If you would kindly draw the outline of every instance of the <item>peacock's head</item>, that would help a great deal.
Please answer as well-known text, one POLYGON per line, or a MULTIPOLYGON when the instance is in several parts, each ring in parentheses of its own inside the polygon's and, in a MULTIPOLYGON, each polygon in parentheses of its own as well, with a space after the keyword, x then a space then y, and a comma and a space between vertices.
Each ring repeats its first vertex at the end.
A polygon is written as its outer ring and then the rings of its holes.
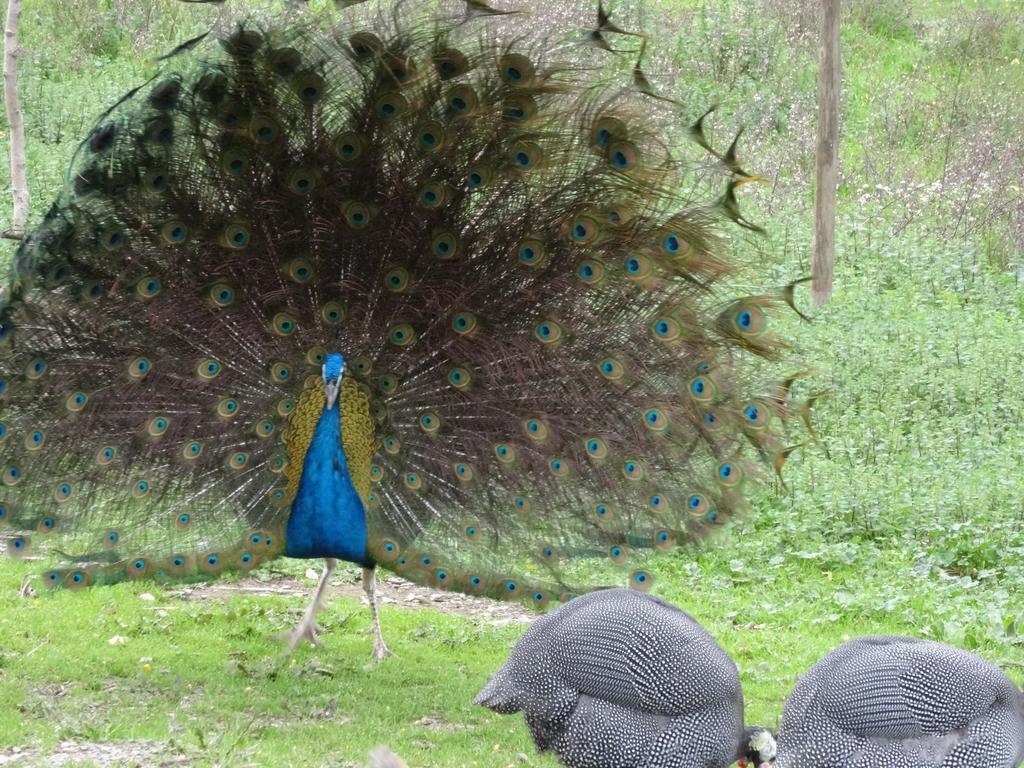
POLYGON ((761 726, 754 726, 746 729, 741 746, 741 753, 736 764, 741 768, 771 768, 775 761, 777 750, 775 739, 771 731, 761 726))
POLYGON ((326 405, 327 410, 331 410, 334 406, 340 389, 341 381, 345 366, 345 360, 342 354, 338 353, 329 353, 323 365, 322 372, 324 382, 326 405))

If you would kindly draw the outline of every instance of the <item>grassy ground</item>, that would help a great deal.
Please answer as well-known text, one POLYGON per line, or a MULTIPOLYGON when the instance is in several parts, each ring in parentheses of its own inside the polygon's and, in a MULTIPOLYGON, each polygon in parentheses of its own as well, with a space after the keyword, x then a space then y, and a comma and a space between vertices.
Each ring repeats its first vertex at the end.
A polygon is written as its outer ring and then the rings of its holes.
MULTIPOLYGON (((835 390, 814 415, 824 444, 798 452, 786 469, 788 488, 766 487, 746 520, 724 532, 707 552, 685 550, 659 564, 659 593, 695 613, 741 667, 751 721, 773 725, 798 674, 844 639, 869 632, 907 633, 944 640, 973 650, 1024 681, 1024 435, 1024 389, 1020 353, 1024 157, 1011 149, 1024 119, 1024 5, 1019 1, 859 0, 844 14, 844 135, 836 298, 807 326, 787 323, 798 354, 822 370, 812 388, 835 390)), ((147 584, 35 599, 16 597, 26 565, 0 560, 0 766, 16 746, 48 754, 65 742, 135 744, 140 765, 154 763, 147 738, 199 765, 358 766, 371 746, 385 741, 416 767, 555 765, 535 755, 520 721, 474 708, 469 702, 523 630, 521 625, 388 605, 383 618, 396 658, 368 672, 367 613, 352 598, 333 601, 324 617, 327 649, 285 659, 266 635, 293 622, 302 599, 243 595, 186 603, 147 584)), ((813 160, 814 24, 796 0, 654 1, 614 3, 617 19, 665 30, 649 69, 699 113, 708 102, 721 102, 715 125, 723 140, 739 122, 748 125, 745 155, 773 184, 744 190, 747 209, 770 229, 770 239, 736 242, 752 259, 751 283, 782 283, 806 270, 813 160)), ((194 33, 211 9, 116 0, 104 2, 25 0, 23 83, 35 210, 43 210, 59 187, 67 158, 95 115, 148 72, 145 58, 194 33)))

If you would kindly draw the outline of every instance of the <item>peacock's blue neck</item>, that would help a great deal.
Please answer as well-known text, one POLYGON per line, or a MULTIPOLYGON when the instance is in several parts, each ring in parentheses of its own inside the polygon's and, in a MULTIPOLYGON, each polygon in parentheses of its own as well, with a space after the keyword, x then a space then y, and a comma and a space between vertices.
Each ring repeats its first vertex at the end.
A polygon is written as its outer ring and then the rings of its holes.
POLYGON ((303 468, 297 493, 293 503, 286 534, 288 556, 304 558, 337 558, 363 565, 371 565, 367 552, 367 529, 364 508, 351 479, 342 445, 339 409, 337 405, 322 411, 310 445, 304 457, 303 468))

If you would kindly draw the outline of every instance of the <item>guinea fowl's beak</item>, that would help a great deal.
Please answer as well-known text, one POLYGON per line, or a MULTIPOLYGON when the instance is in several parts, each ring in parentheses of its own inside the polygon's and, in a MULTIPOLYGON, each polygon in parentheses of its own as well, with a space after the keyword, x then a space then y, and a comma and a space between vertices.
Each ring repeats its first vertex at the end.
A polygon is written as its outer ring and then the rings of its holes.
POLYGON ((327 410, 332 410, 337 398, 340 386, 340 379, 336 381, 325 381, 325 390, 326 406, 327 410))

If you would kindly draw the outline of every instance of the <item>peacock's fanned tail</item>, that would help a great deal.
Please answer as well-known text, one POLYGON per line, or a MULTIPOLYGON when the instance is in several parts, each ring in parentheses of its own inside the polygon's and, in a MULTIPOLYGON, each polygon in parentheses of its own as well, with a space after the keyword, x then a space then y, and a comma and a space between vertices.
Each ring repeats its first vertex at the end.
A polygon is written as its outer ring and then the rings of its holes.
POLYGON ((43 576, 53 586, 77 587, 138 577, 169 581, 205 578, 229 569, 247 570, 285 553, 285 530, 309 439, 323 403, 320 368, 328 352, 342 352, 348 360, 340 408, 349 470, 366 510, 370 558, 403 575, 444 588, 545 602, 574 592, 565 564, 594 554, 625 565, 632 549, 664 549, 709 532, 742 504, 744 484, 758 462, 777 455, 784 397, 754 397, 743 372, 750 353, 768 357, 781 346, 766 325, 783 294, 724 300, 713 287, 730 269, 713 232, 716 208, 689 204, 678 196, 681 168, 658 137, 656 114, 669 108, 630 88, 598 80, 592 64, 558 58, 546 44, 480 42, 482 19, 378 21, 369 29, 355 22, 368 16, 354 7, 328 32, 307 21, 249 22, 182 48, 163 73, 105 115, 78 151, 67 189, 18 253, 0 316, 0 519, 11 554, 59 554, 63 563, 43 576))

